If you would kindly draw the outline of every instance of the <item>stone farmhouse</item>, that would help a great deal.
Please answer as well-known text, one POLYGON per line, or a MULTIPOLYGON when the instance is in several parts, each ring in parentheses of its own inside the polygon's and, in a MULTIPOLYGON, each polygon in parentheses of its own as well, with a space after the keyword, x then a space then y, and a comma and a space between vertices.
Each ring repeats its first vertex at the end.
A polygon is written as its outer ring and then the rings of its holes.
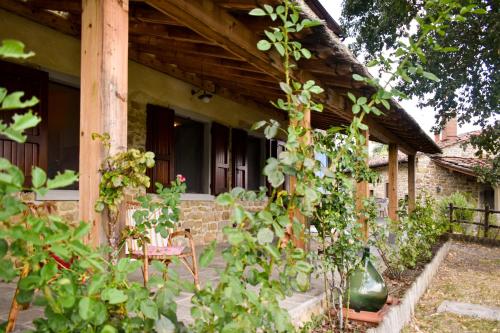
MULTIPOLYGON (((479 132, 469 132, 461 135, 457 135, 457 120, 451 120, 446 126, 442 133, 435 135, 435 141, 442 150, 442 154, 432 154, 418 153, 416 157, 415 180, 416 192, 426 191, 438 199, 452 194, 457 191, 469 193, 478 203, 478 208, 482 208, 487 204, 496 210, 500 209, 500 187, 478 182, 475 167, 484 164, 484 160, 477 157, 472 146, 468 144, 470 137, 479 132)), ((370 186, 370 195, 380 198, 387 198, 388 188, 388 156, 374 156, 369 161, 370 167, 380 174, 379 182, 374 186, 370 186)), ((405 198, 408 194, 408 184, 406 180, 408 173, 408 157, 399 151, 398 156, 398 172, 400 181, 397 186, 398 199, 405 198)))

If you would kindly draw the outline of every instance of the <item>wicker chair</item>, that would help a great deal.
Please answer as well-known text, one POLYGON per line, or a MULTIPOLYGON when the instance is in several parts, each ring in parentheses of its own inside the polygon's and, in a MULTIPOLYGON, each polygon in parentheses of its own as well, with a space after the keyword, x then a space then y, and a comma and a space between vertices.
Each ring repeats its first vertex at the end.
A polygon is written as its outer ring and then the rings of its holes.
MULTIPOLYGON (((144 283, 146 285, 149 279, 149 261, 156 260, 163 262, 167 266, 171 263, 174 258, 178 258, 181 263, 186 267, 193 277, 195 287, 199 290, 199 275, 196 257, 195 245, 189 229, 175 231, 171 230, 167 239, 164 238, 153 229, 149 229, 147 237, 150 242, 140 241, 140 236, 130 236, 126 242, 126 254, 132 258, 143 260, 143 266, 142 270, 144 283), (187 244, 185 245, 177 245, 182 238, 187 244)), ((135 228, 135 223, 133 216, 134 212, 140 208, 139 204, 135 202, 128 202, 126 205, 126 222, 127 228, 135 228)), ((155 218, 160 212, 155 212, 151 218, 155 218)))

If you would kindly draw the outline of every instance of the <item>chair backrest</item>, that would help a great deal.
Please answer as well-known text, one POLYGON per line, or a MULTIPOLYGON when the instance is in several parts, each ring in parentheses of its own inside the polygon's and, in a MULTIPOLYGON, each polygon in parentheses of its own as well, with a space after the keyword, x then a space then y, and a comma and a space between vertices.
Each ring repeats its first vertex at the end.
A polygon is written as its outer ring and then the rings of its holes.
MULTIPOLYGON (((168 247, 168 239, 162 237, 160 233, 156 232, 155 228, 149 228, 147 235, 150 240, 148 246, 163 247, 168 247)), ((140 204, 136 202, 127 202, 126 207, 126 225, 131 227, 135 227, 135 221, 133 217, 134 213, 138 210, 142 210, 140 204)), ((142 252, 142 246, 139 246, 137 239, 128 239, 126 245, 125 251, 127 254, 131 252, 142 252)), ((161 215, 161 210, 159 209, 150 213, 148 219, 156 219, 161 215)), ((169 234, 173 232, 173 229, 169 228, 168 230, 169 234)))

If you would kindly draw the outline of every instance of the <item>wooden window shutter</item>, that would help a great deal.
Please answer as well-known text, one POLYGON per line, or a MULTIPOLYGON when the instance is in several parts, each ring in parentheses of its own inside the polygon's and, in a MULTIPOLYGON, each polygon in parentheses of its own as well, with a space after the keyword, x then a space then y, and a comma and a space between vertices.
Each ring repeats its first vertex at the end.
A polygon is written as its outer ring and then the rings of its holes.
POLYGON ((246 131, 237 129, 233 129, 231 135, 232 164, 232 187, 241 187, 247 189, 248 181, 248 171, 247 150, 247 141, 248 137, 246 131))
POLYGON ((147 190, 153 193, 156 189, 155 183, 160 183, 167 187, 174 178, 174 110, 159 106, 147 104, 147 123, 146 150, 151 151, 155 154, 155 164, 154 168, 148 170, 148 175, 151 180, 151 187, 147 190))
POLYGON ((212 160, 211 171, 212 175, 211 180, 211 191, 214 196, 229 190, 229 133, 230 129, 227 127, 213 122, 211 130, 212 138, 212 160))
MULTIPOLYGON (((37 166, 47 170, 48 144, 47 146, 48 132, 47 106, 48 104, 48 73, 23 66, 0 61, 0 87, 6 88, 10 94, 15 91, 23 91, 24 95, 23 100, 35 96, 40 100, 38 104, 31 109, 36 114, 42 118, 42 121, 37 127, 29 129, 25 132, 27 139, 24 144, 17 143, 4 137, 0 137, 0 156, 6 158, 13 164, 19 167, 25 174, 25 186, 31 186, 31 170, 33 166, 37 166)), ((24 113, 28 110, 13 110, 0 112, 0 119, 7 124, 11 123, 12 116, 16 113, 24 113)))

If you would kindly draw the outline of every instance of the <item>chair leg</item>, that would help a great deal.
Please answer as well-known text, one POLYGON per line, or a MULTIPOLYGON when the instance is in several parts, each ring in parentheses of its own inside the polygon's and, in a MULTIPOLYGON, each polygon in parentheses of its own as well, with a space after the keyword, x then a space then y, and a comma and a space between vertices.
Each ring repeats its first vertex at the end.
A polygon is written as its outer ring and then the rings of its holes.
POLYGON ((199 274, 198 270, 196 252, 194 242, 192 238, 189 239, 192 253, 192 271, 194 280, 195 288, 198 290, 200 290, 199 278, 199 274))
POLYGON ((142 270, 143 274, 143 278, 144 286, 147 287, 147 285, 149 278, 149 261, 147 249, 147 244, 144 244, 143 247, 143 266, 142 270))
POLYGON ((19 281, 25 277, 29 274, 29 265, 25 264, 21 272, 18 283, 11 305, 8 317, 7 325, 6 326, 5 333, 9 333, 13 331, 14 330, 16 321, 19 313, 23 305, 20 305, 17 301, 17 296, 19 292, 19 281))

